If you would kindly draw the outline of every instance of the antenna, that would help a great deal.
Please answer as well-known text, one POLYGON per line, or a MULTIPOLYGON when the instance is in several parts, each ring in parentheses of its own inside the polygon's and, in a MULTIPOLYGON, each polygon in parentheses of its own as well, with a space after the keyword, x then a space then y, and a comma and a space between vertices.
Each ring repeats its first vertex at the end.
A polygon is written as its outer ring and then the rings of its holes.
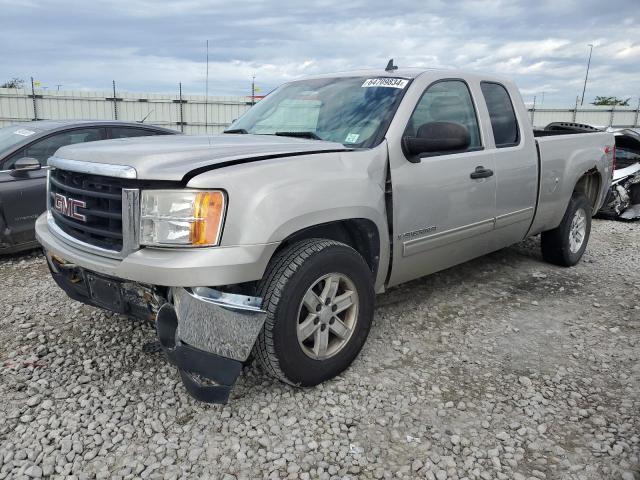
POLYGON ((395 66, 393 62, 394 62, 393 59, 390 59, 385 69, 385 71, 393 71, 398 69, 398 66, 395 66))
POLYGON ((155 109, 151 109, 144 118, 137 123, 144 123, 147 118, 155 111, 155 109))

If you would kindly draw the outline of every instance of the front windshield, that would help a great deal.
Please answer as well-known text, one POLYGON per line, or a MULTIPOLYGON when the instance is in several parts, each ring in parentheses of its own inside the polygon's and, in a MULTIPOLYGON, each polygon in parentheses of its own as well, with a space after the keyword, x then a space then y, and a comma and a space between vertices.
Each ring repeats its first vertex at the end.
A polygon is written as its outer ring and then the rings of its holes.
POLYGON ((264 135, 279 135, 312 138, 336 142, 352 147, 360 147, 369 148, 380 142, 380 132, 384 132, 406 88, 410 82, 409 79, 385 77, 372 78, 368 77, 344 77, 296 81, 282 86, 270 94, 253 107, 229 128, 229 133, 246 133, 264 135))
POLYGON ((0 128, 0 152, 5 150, 15 145, 36 133, 35 131, 29 128, 18 125, 8 126, 9 127, 0 128))

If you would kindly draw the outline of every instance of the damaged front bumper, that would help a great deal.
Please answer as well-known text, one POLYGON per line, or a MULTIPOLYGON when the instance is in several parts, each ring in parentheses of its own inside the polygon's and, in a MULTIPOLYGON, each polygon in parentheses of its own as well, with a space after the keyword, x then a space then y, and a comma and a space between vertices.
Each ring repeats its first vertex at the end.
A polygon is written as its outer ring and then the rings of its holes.
POLYGON ((226 403, 244 364, 248 358, 265 321, 266 314, 260 307, 262 298, 222 292, 209 287, 175 288, 164 289, 104 276, 85 269, 45 252, 51 273, 57 284, 72 298, 84 303, 138 318, 155 320, 157 333, 160 344, 169 361, 177 367, 187 391, 198 400, 211 403, 226 403))
POLYGON ((241 370, 243 364, 248 358, 265 321, 266 313, 260 309, 261 299, 256 297, 225 293, 206 287, 186 288, 172 288, 173 303, 165 303, 158 312, 156 326, 160 343, 170 362, 177 366, 187 391, 198 400, 211 403, 226 403, 232 388, 241 370))

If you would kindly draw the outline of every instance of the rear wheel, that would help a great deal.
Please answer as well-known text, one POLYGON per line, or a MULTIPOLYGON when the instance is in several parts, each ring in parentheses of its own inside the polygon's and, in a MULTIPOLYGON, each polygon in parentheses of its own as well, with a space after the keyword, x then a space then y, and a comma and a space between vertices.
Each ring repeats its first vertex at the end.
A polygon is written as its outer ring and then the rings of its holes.
POLYGON ((344 244, 332 240, 312 239, 297 243, 279 253, 271 262, 260 288, 260 294, 263 298, 263 307, 267 312, 267 319, 255 347, 256 358, 270 374, 288 383, 299 386, 314 386, 337 375, 350 365, 364 344, 369 331, 373 314, 374 295, 372 273, 365 261, 355 250, 344 244))
POLYGON ((561 223, 556 229, 548 231, 542 233, 541 240, 542 254, 544 259, 548 262, 563 266, 572 266, 578 263, 585 251, 590 233, 592 217, 592 205, 583 193, 574 192, 571 198, 566 212, 561 223))

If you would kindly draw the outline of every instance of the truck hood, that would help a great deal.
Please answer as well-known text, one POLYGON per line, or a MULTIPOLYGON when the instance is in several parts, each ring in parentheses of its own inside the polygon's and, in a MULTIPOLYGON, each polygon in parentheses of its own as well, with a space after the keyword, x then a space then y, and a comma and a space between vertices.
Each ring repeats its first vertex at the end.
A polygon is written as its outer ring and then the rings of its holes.
POLYGON ((342 151, 348 151, 343 144, 325 141, 266 135, 234 134, 223 134, 210 136, 187 136, 173 135, 117 139, 77 144, 63 147, 56 151, 54 158, 102 164, 119 165, 132 167, 137 171, 137 179, 181 181, 192 171, 210 167, 222 166, 239 162, 295 155, 342 151))

